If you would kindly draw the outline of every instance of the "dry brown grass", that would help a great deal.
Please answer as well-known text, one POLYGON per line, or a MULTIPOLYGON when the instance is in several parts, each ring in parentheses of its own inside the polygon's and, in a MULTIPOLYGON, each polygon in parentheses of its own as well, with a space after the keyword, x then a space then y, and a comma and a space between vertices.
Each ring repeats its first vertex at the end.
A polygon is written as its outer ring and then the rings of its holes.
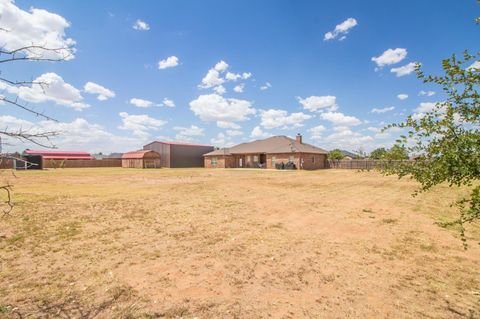
POLYGON ((456 215, 449 203, 462 195, 463 191, 453 191, 443 186, 415 198, 409 196, 415 188, 414 182, 379 175, 373 172, 358 172, 345 170, 289 171, 181 169, 140 170, 120 169, 70 169, 20 173, 15 183, 16 208, 11 216, 0 220, 0 317, 101 318, 218 318, 451 318, 480 318, 480 248, 476 243, 480 238, 480 229, 476 225, 469 228, 470 249, 464 251, 455 231, 440 228, 433 223, 456 215))

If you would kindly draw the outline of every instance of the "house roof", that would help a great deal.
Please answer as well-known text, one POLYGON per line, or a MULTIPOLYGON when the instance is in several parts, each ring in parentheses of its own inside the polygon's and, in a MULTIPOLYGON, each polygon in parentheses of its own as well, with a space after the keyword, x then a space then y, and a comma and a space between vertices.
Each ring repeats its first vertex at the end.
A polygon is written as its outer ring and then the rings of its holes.
POLYGON ((252 142, 244 143, 225 149, 217 150, 206 154, 203 156, 222 155, 260 153, 274 154, 279 153, 306 153, 327 154, 327 151, 318 147, 305 143, 300 143, 293 139, 286 136, 274 136, 261 140, 257 140, 252 142))
POLYGON ((164 141, 154 141, 145 145, 146 146, 156 143, 158 143, 170 145, 177 145, 190 146, 207 147, 211 147, 211 145, 203 144, 199 144, 184 142, 165 141, 164 141))
POLYGON ((88 152, 72 151, 61 151, 39 150, 30 150, 28 149, 24 151, 24 155, 39 155, 43 157, 43 159, 95 159, 88 152))
POLYGON ((221 148, 223 149, 218 149, 213 151, 206 154, 203 155, 205 156, 219 156, 228 155, 232 155, 229 150, 231 150, 228 148, 221 148))
POLYGON ((342 156, 346 156, 348 157, 355 158, 360 157, 360 155, 349 151, 344 150, 340 150, 340 152, 344 155, 342 156))
POLYGON ((140 151, 135 151, 123 153, 122 158, 123 159, 139 159, 144 158, 145 154, 148 153, 152 153, 150 152, 157 153, 150 150, 138 150, 140 151))

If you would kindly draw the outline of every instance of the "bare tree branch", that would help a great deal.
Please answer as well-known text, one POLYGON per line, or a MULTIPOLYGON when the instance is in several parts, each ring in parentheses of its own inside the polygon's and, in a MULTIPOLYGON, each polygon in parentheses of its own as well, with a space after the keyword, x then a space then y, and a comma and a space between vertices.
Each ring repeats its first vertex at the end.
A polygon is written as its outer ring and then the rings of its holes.
POLYGON ((35 85, 39 85, 44 91, 44 88, 48 86, 48 83, 41 81, 43 82, 29 81, 14 81, 6 79, 7 78, 0 77, 0 81, 1 81, 14 86, 22 86, 35 85))
MULTIPOLYGON (((50 61, 57 62, 66 60, 72 56, 73 49, 71 47, 49 48, 45 45, 33 45, 25 46, 12 50, 7 50, 4 46, 0 48, 0 64, 17 61, 50 61)), ((55 147, 51 142, 51 138, 61 134, 57 131, 31 132, 23 130, 22 128, 15 130, 9 130, 8 127, 0 131, 0 154, 2 144, 1 135, 24 142, 29 142, 39 146, 51 148, 55 147)), ((35 110, 26 104, 23 104, 18 101, 18 96, 14 98, 8 96, 12 92, 8 92, 8 85, 5 96, 0 94, 0 104, 6 103, 14 106, 43 119, 56 122, 59 122, 51 117, 35 110)), ((0 184, 0 191, 6 192, 6 209, 2 210, 4 215, 8 215, 12 210, 14 206, 12 199, 12 185, 7 181, 0 184)), ((14 81, 7 78, 3 74, 0 78, 0 82, 5 83, 10 86, 30 86, 39 85, 44 92, 48 84, 43 82, 29 81, 14 81)), ((0 165, 4 159, 21 160, 7 155, 0 155, 0 165)), ((12 32, 4 28, 0 28, 0 32, 12 32)), ((28 163, 32 165, 37 165, 33 163, 28 163)))
POLYGON ((11 100, 4 96, 0 96, 0 101, 2 101, 10 104, 20 108, 26 111, 44 119, 55 122, 57 122, 59 121, 55 119, 42 113, 36 111, 29 107, 25 105, 23 105, 18 102, 18 98, 14 99, 16 100, 11 100))
POLYGON ((0 59, 0 63, 3 63, 21 60, 44 61, 51 61, 56 62, 63 61, 69 58, 72 54, 72 48, 68 47, 53 48, 49 48, 45 46, 39 45, 29 45, 31 46, 26 46, 12 50, 8 50, 0 49, 0 55, 4 55, 11 56, 5 59, 1 60, 0 59), (45 53, 49 53, 47 52, 52 52, 62 56, 56 58, 49 58, 45 57, 45 53), (26 54, 27 51, 30 55, 26 54), (18 53, 21 56, 17 56, 18 53))
POLYGON ((15 132, 8 131, 8 127, 5 131, 0 131, 0 135, 3 135, 20 140, 24 142, 30 142, 39 146, 50 148, 56 147, 51 142, 51 138, 59 135, 61 133, 57 131, 50 131, 34 133, 30 133, 21 129, 20 129, 15 132), (40 141, 45 141, 49 143, 46 143, 40 141))
POLYGON ((11 193, 12 193, 12 184, 11 186, 8 182, 7 184, 0 186, 0 190, 1 190, 5 191, 7 196, 7 201, 6 199, 5 203, 7 207, 6 209, 3 209, 3 214, 4 216, 9 214, 13 209, 14 205, 13 204, 11 193))

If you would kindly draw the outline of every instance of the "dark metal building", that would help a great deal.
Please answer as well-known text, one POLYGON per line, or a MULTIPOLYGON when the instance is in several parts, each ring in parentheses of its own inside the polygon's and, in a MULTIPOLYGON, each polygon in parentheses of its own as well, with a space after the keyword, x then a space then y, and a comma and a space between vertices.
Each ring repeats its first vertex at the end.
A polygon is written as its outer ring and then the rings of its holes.
POLYGON ((214 147, 209 145, 172 142, 155 141, 148 144, 143 147, 144 150, 152 150, 160 154, 161 167, 175 168, 204 167, 204 162, 203 155, 214 150, 214 147))

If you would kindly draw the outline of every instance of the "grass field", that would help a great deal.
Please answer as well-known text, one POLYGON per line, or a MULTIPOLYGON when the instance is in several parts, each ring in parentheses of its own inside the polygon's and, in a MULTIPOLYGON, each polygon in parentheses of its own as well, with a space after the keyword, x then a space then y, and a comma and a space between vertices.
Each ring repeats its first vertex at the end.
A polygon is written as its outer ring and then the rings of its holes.
POLYGON ((410 196, 417 185, 411 181, 382 176, 377 173, 343 170, 295 171, 179 169, 142 170, 114 168, 108 169, 74 169, 22 172, 14 179, 16 208, 9 216, 0 219, 0 318, 112 318, 376 318, 480 318, 480 228, 472 225, 468 230, 470 248, 465 252, 455 230, 441 228, 433 223, 455 217, 455 209, 448 206, 463 193, 443 186, 414 198, 410 196))

